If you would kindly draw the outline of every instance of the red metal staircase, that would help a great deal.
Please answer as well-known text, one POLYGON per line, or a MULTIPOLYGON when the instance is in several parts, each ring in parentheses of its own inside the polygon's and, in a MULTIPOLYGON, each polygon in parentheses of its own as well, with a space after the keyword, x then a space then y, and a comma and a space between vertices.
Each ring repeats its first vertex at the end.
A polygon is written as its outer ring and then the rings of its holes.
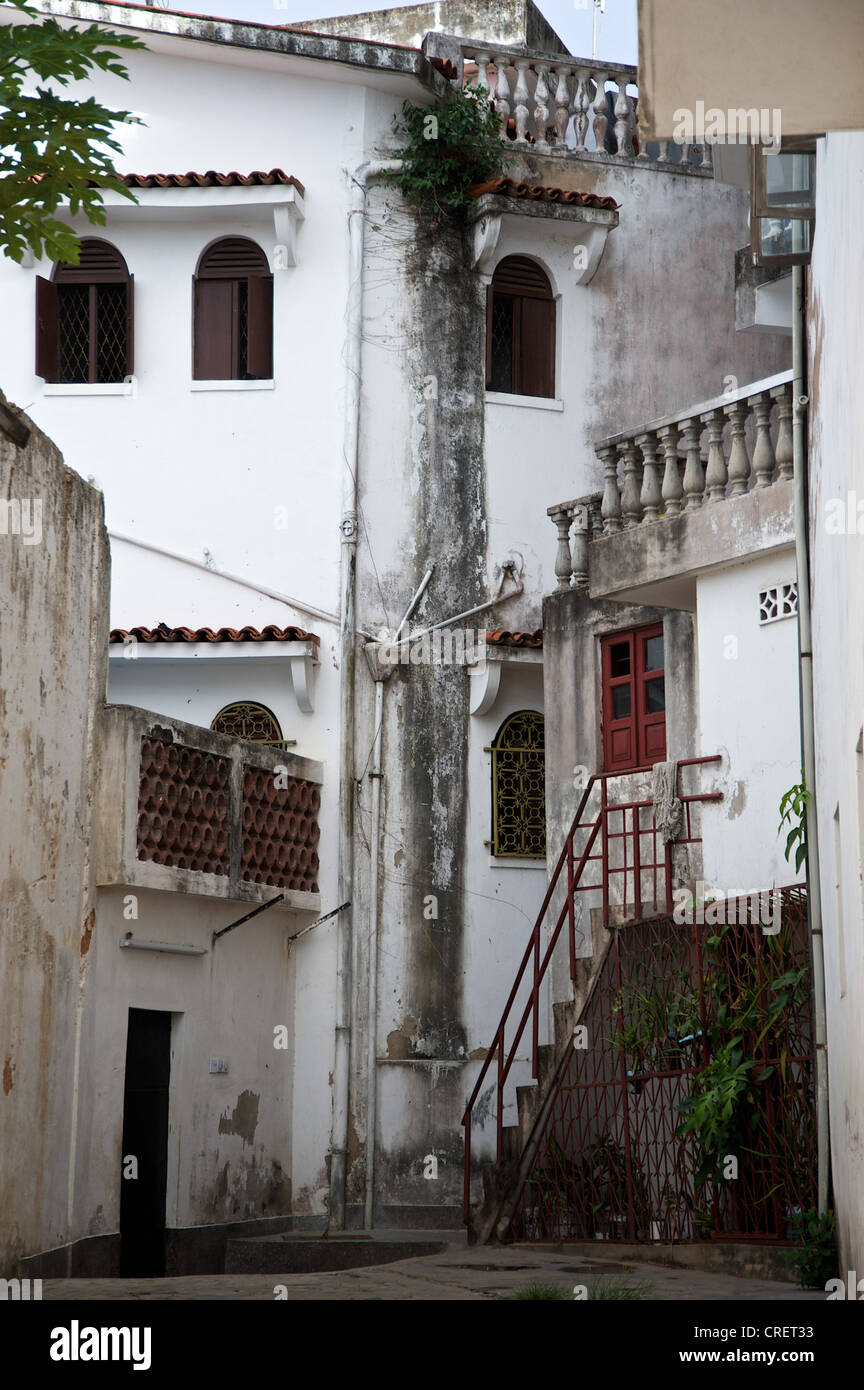
MULTIPOLYGON (((756 1067, 779 1075, 759 1091, 766 1135, 775 1133, 774 1116, 781 1117, 788 1144, 765 1143, 769 1154, 746 1160, 740 1183, 710 1188, 692 1181, 699 1162, 692 1143, 678 1137, 680 1105, 709 1059, 712 997, 704 951, 717 953, 715 927, 673 922, 673 844, 664 843, 649 798, 610 801, 610 781, 651 771, 595 775, 588 782, 559 856, 502 1015, 465 1110, 463 1214, 473 1239, 574 1239, 578 1238, 693 1239, 699 1219, 702 1237, 733 1231, 738 1238, 783 1240, 789 1213, 806 1200, 813 1180, 811 1107, 812 1071, 808 989, 799 995, 782 1041, 758 1039, 756 1067), (624 1045, 623 1018, 638 1019, 643 989, 668 1003, 683 984, 695 1018, 643 1064, 633 1061, 624 1045), (551 980, 555 953, 566 924, 571 1000, 548 1005, 554 1044, 540 1044, 544 982, 551 980), (495 1119, 495 1161, 482 1167, 485 1201, 471 1211, 472 1127, 495 1119), (532 1084, 515 1087, 517 1125, 504 1125, 505 1087, 526 1070, 529 1027, 532 1084), (574 1023, 588 1024, 593 1040, 587 1052, 574 1052, 574 1023), (594 918, 589 953, 579 949, 585 923, 594 918), (594 893, 597 906, 577 902, 579 893, 594 893), (782 1046, 782 1066, 769 1050, 782 1046)), ((736 923, 712 964, 733 984, 748 971, 765 998, 772 978, 807 964, 806 896, 799 886, 781 890, 788 928, 781 936, 763 934, 758 917, 730 917, 736 923)), ((679 794, 684 810, 683 829, 674 847, 701 843, 691 812, 694 803, 723 800, 721 791, 679 794)), ((715 756, 680 761, 679 770, 718 762, 715 756)), ((564 981, 563 943, 556 981, 560 994, 564 981)))
MULTIPOLYGON (((609 782, 651 771, 650 767, 621 773, 596 774, 589 779, 563 845, 491 1045, 462 1117, 465 1134, 463 1202, 463 1219, 469 1220, 473 1121, 477 1105, 493 1062, 498 1060, 494 1086, 496 1129, 496 1162, 501 1162, 503 1151, 503 1096, 526 1028, 531 1024, 531 1076, 538 1080, 540 1010, 540 991, 566 922, 568 936, 570 977, 575 982, 577 970, 576 893, 601 892, 603 923, 608 923, 614 884, 621 882, 620 900, 630 921, 642 920, 646 906, 651 914, 663 903, 672 914, 672 870, 671 845, 663 843, 653 817, 650 798, 609 803, 609 782), (516 1001, 526 980, 530 980, 530 994, 517 1023, 516 1001), (550 906, 567 883, 564 898, 552 925, 550 906), (598 793, 600 804, 593 817, 585 814, 598 793), (599 865, 599 879, 588 871, 591 865, 599 865), (542 933, 552 927, 544 950, 542 933), (650 841, 649 855, 644 854, 644 841, 650 841)), ((701 837, 692 835, 691 810, 693 803, 723 800, 721 792, 680 795, 685 813, 684 832, 676 843, 697 843, 701 837)), ((720 755, 681 760, 678 769, 720 762, 720 755)))

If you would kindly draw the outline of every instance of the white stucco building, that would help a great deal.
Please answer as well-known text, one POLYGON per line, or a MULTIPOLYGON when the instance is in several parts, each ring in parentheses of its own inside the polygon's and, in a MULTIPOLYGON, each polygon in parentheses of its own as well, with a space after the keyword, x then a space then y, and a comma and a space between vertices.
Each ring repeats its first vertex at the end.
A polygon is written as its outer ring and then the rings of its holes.
MULTIPOLYGON (((705 151, 639 141, 633 69, 572 59, 534 10, 477 15, 477 32, 455 36, 411 9, 409 35, 367 16, 365 37, 334 21, 334 36, 79 0, 37 0, 44 14, 138 32, 147 50, 127 56, 131 82, 99 78, 100 98, 136 111, 119 166, 137 202, 107 195, 105 228, 73 223, 87 243, 82 268, 1 262, 0 383, 103 497, 111 554, 106 780, 87 998, 112 998, 111 1013, 83 1012, 76 1124, 97 1117, 73 1164, 74 1216, 34 1227, 13 1244, 16 1259, 99 1236, 108 1251, 120 1225, 125 1051, 131 1012, 171 1015, 166 1151, 170 1264, 215 1269, 225 1249, 204 1227, 259 1234, 277 1223, 444 1225, 461 1221, 463 1106, 489 1051, 553 861, 578 803, 572 768, 633 770, 654 759, 721 755, 709 782, 723 797, 701 813, 707 887, 748 890, 789 882, 772 820, 798 769, 794 639, 778 593, 795 582, 790 483, 780 438, 789 390, 789 332, 781 318, 736 331, 734 257, 747 240, 747 193, 714 180, 705 151), (251 733, 260 769, 320 787, 315 887, 253 877, 235 830, 220 869, 166 865, 134 815, 154 816, 134 739, 158 741, 167 728, 173 742, 224 762, 235 825, 251 733), (400 157, 392 125, 404 101, 431 103, 478 72, 511 122, 500 179, 479 190, 466 229, 428 228, 374 166, 400 157), (605 638, 656 627, 665 638, 664 749, 608 763, 601 664, 605 638), (369 644, 409 611, 413 633, 439 627, 490 636, 480 663, 380 662, 369 644), (746 436, 747 485, 713 510, 696 503, 702 414, 746 436), (652 503, 669 507, 660 554, 639 541, 647 498, 631 490, 644 436, 682 477, 652 503), (589 613, 580 568, 556 555, 548 512, 568 534, 582 498, 595 508, 589 613), (128 893, 137 896, 135 937, 210 950, 209 963, 119 947, 128 893), (269 899, 268 882, 286 897, 211 949, 210 934, 269 899), (756 489, 755 430, 773 459, 756 489), (521 791, 508 797, 503 755, 516 757, 521 791)), ((515 1119, 515 1081, 529 1079, 527 1052, 519 1056, 505 1104, 515 1119)), ((494 1152, 493 1124, 474 1133, 477 1161, 494 1152)))

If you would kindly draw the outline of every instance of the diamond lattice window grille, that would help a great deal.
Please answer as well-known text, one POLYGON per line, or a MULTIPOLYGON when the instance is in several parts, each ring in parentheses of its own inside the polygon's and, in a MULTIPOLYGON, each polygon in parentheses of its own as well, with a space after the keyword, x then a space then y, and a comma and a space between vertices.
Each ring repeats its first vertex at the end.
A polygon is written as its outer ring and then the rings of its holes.
POLYGON ((97 286, 97 380, 101 382, 122 382, 127 374, 127 308, 125 284, 109 284, 97 286))
POLYGON ((58 328, 60 361, 59 380, 64 383, 87 383, 89 379, 90 299, 89 286, 85 284, 62 285, 58 292, 58 328))

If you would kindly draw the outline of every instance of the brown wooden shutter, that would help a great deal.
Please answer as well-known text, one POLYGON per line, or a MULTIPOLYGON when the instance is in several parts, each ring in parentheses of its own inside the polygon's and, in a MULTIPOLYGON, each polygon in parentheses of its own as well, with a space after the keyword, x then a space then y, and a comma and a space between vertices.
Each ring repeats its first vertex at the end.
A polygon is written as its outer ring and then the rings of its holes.
POLYGON ((126 375, 131 376, 134 372, 134 276, 130 275, 126 283, 126 375))
POLYGON ((527 297, 520 300, 521 318, 521 328, 519 348, 519 379, 515 385, 516 394, 551 398, 555 395, 554 350, 555 312, 554 300, 527 297))
POLYGON ((56 285, 42 277, 36 276, 36 293, 35 372, 47 382, 57 382, 59 378, 59 340, 58 317, 58 297, 56 285))
POLYGON ((253 276, 248 279, 248 323, 247 368, 248 375, 253 378, 270 379, 273 374, 273 276, 261 277, 253 276))
POLYGON ((225 380, 234 377, 233 329, 235 286, 229 279, 212 280, 195 277, 193 283, 194 305, 193 378, 197 380, 225 380))

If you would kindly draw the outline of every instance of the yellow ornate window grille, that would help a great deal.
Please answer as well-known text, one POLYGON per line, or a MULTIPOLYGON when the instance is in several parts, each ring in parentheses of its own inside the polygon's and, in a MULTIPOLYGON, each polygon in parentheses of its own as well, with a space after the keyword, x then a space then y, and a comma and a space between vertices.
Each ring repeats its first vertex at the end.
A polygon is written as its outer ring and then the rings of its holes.
POLYGON ((280 726, 274 714, 264 705, 248 701, 230 703, 218 712, 211 724, 211 730, 237 738, 264 743, 281 747, 285 744, 280 726))
POLYGON ((492 744, 492 781, 493 855, 545 859, 546 849, 545 798, 545 748, 543 715, 533 711, 519 711, 503 722, 492 744))

